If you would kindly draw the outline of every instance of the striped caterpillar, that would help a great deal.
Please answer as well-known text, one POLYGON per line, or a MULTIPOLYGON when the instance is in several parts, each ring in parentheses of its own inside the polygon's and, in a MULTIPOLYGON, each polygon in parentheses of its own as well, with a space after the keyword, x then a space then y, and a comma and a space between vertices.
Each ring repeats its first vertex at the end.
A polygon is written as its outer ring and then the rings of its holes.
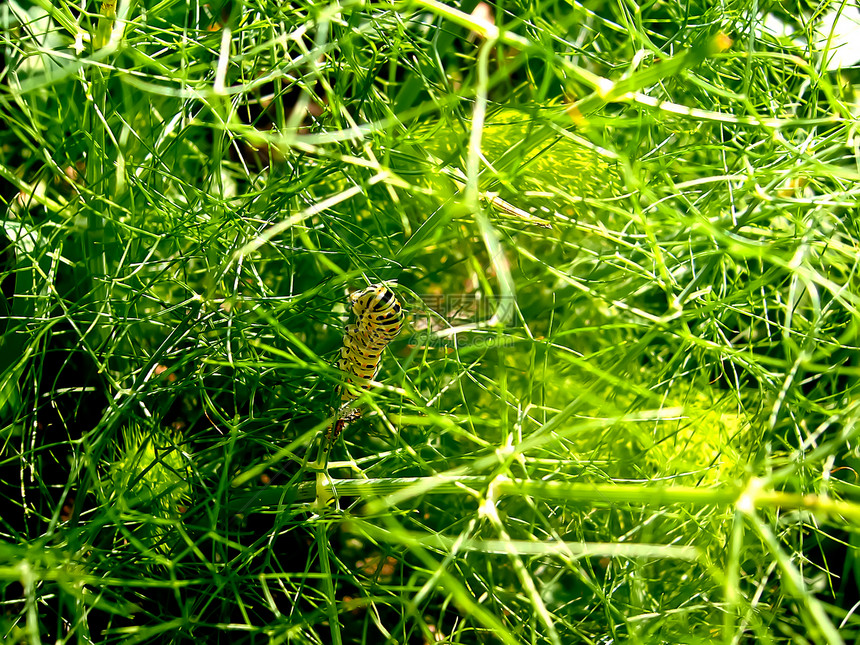
MULTIPOLYGON (((404 315, 400 304, 394 292, 385 285, 376 284, 350 295, 351 308, 355 323, 347 325, 345 332, 338 365, 339 369, 347 374, 347 382, 369 391, 371 386, 369 381, 375 377, 379 370, 382 350, 399 334, 402 327, 404 315)), ((346 425, 360 415, 356 409, 343 414, 344 409, 358 396, 345 383, 340 389, 341 408, 333 432, 329 432, 329 440, 334 441, 346 425)))

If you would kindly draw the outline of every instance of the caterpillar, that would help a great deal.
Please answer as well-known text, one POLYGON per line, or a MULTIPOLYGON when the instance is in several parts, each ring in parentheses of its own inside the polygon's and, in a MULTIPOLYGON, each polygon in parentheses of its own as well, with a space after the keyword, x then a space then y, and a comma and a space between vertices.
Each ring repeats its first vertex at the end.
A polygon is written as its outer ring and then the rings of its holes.
POLYGON ((336 439, 346 424, 358 418, 359 412, 355 410, 343 414, 343 411, 357 396, 347 384, 352 384, 366 390, 371 388, 370 382, 379 372, 382 351, 399 333, 402 327, 404 315, 400 304, 394 292, 383 284, 375 284, 350 295, 351 310, 355 321, 346 327, 338 365, 339 369, 347 374, 347 383, 340 387, 341 407, 339 413, 343 415, 338 418, 329 437, 330 442, 336 439))

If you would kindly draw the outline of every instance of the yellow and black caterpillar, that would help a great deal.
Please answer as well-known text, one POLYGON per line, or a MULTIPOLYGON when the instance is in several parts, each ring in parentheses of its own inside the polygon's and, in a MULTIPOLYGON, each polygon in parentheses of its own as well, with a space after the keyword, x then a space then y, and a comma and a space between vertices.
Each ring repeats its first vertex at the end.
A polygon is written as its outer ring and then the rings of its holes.
MULTIPOLYGON (((340 388, 341 412, 349 403, 358 396, 347 384, 351 384, 367 390, 371 387, 369 381, 375 377, 379 370, 382 351, 399 333, 402 327, 404 315, 400 304, 394 292, 385 285, 376 284, 350 295, 351 309, 355 322, 346 326, 338 365, 339 369, 347 374, 347 383, 340 388)), ((358 417, 358 411, 353 410, 338 419, 330 435, 332 441, 339 435, 345 425, 358 417)))

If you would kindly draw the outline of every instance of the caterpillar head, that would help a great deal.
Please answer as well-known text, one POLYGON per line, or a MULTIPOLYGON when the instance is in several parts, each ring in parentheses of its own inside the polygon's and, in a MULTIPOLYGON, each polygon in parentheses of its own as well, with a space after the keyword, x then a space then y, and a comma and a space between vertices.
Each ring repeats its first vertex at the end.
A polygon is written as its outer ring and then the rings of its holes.
POLYGON ((398 316, 401 312, 401 306, 395 294, 390 288, 383 284, 374 284, 360 291, 355 292, 350 295, 350 300, 352 307, 352 311, 359 319, 363 318, 366 314, 378 314, 392 311, 398 316))

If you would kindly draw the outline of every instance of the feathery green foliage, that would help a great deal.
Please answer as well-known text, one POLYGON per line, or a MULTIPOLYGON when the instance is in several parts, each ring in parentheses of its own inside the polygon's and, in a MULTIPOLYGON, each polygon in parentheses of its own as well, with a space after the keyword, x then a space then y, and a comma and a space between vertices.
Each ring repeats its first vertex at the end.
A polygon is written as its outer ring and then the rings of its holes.
POLYGON ((853 6, 651 2, 385 3, 67 3, 4 4, 0 86, 0 493, 0 635, 9 643, 610 643, 843 643, 860 637, 858 433, 858 216, 855 69, 835 69, 830 11, 845 25, 853 6), (407 326, 385 352, 377 385, 358 399, 362 413, 328 449, 319 444, 332 421, 343 376, 336 368, 349 292, 382 280, 394 287, 407 311, 407 326))

